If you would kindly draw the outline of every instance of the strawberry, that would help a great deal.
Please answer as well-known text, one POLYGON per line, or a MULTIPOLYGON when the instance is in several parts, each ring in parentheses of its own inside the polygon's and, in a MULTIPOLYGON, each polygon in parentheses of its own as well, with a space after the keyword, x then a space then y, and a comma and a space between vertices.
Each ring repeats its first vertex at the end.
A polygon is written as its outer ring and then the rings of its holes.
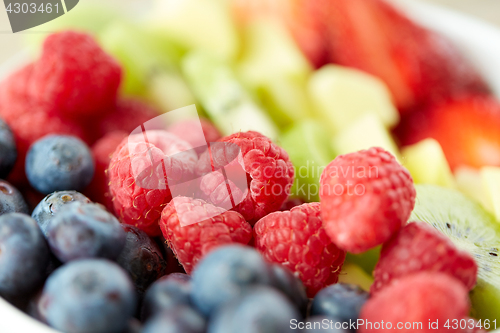
POLYGON ((404 111, 439 98, 453 95, 463 92, 489 92, 488 87, 469 63, 448 40, 416 24, 383 0, 333 0, 327 2, 323 11, 327 20, 328 41, 330 61, 346 66, 358 68, 381 78, 388 86, 392 92, 397 106, 404 111))
POLYGON ((460 53, 458 49, 443 37, 418 25, 383 0, 232 0, 238 18, 249 19, 265 15, 276 17, 286 24, 303 52, 314 65, 319 67, 327 63, 334 63, 362 70, 380 78, 387 84, 397 105, 404 114, 420 105, 425 105, 443 97, 447 97, 466 92, 489 93, 489 88, 472 66, 460 53))
POLYGON ((484 165, 491 165, 500 166, 500 109, 500 102, 490 97, 472 95, 451 99, 430 107, 420 110, 402 118, 401 122, 394 132, 404 146, 415 143, 426 138, 434 138, 440 143, 452 170, 461 165, 466 165, 474 167, 480 167, 484 165))

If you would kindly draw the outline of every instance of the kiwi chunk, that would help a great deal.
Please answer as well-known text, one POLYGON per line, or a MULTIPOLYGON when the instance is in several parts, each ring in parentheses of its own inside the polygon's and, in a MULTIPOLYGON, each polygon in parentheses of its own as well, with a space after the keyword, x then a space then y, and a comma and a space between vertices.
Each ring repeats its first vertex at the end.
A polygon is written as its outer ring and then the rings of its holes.
POLYGON ((500 320, 500 226, 492 215, 483 209, 481 205, 469 199, 456 190, 430 185, 416 185, 417 195, 415 208, 409 221, 423 221, 429 223, 451 239, 457 247, 467 251, 474 257, 478 266, 478 281, 476 286, 471 292, 472 316, 479 319, 500 320))

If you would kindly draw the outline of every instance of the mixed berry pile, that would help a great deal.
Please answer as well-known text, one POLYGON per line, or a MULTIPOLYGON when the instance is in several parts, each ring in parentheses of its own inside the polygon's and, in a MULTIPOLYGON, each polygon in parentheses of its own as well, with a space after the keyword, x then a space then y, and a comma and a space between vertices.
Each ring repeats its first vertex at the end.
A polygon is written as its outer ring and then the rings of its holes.
MULTIPOLYGON (((36 61, 22 67, 0 83, 0 179, 0 210, 0 296, 37 320, 65 333, 188 333, 375 332, 396 330, 406 332, 484 332, 493 327, 491 312, 470 308, 479 295, 486 298, 496 285, 496 228, 489 222, 491 217, 471 201, 432 188, 415 187, 413 177, 394 154, 383 148, 374 147, 337 156, 310 182, 319 188, 318 202, 290 195, 298 175, 291 156, 277 141, 257 131, 222 132, 208 119, 182 119, 165 129, 160 123, 133 131, 162 113, 143 99, 121 96, 122 66, 89 34, 67 30, 48 36, 36 61), (197 127, 202 129, 207 145, 199 147, 192 136, 197 127), (243 186, 227 175, 237 169, 245 176, 243 186), (460 209, 456 211, 437 201, 453 197, 460 209), (490 236, 472 223, 476 219, 492 230, 490 236)), ((397 31, 381 23, 371 34, 385 33, 386 40, 360 38, 358 26, 345 29, 344 15, 355 15, 359 0, 342 0, 343 6, 326 6, 327 12, 317 12, 318 6, 305 6, 302 16, 291 9, 283 20, 312 64, 319 66, 332 61, 377 75, 386 81, 404 118, 395 132, 406 145, 437 133, 452 168, 465 162, 473 166, 485 165, 484 155, 475 156, 475 145, 468 150, 455 149, 473 135, 475 112, 462 136, 450 140, 444 127, 463 122, 455 115, 472 103, 475 108, 493 110, 485 83, 466 65, 461 73, 437 66, 447 56, 437 49, 434 53, 419 51, 436 42, 431 34, 403 17, 378 0, 364 8, 389 22, 408 27, 397 31), (321 48, 297 29, 298 24, 329 36, 321 48), (416 53, 417 60, 428 67, 423 73, 405 72, 409 55, 395 49, 416 53), (414 128, 421 112, 431 115, 418 130, 414 128), (475 97, 448 100, 466 90, 475 97), (375 51, 378 61, 365 61, 367 51, 375 51), (305 18, 314 13, 319 15, 315 23, 305 18), (344 45, 351 45, 350 52, 337 52, 344 45), (396 41, 413 40, 402 47, 396 41), (435 69, 434 78, 424 76, 435 69)), ((245 1, 234 1, 234 11, 244 19, 278 9, 259 0, 254 7, 245 1)))

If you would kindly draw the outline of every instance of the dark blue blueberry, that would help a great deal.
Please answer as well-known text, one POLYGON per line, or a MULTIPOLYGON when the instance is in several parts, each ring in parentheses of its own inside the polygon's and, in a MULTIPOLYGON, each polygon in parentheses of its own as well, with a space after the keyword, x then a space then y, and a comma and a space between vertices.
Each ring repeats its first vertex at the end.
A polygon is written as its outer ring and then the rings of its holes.
POLYGON ((75 190, 79 191, 85 188, 91 182, 94 172, 94 162, 90 150, 85 143, 76 137, 57 135, 49 135, 35 142, 30 148, 26 157, 26 163, 25 165, 27 178, 32 186, 41 193, 48 194, 55 191, 70 190, 75 190))
POLYGON ((190 296, 191 290, 191 284, 190 277, 186 274, 178 273, 174 273, 167 276, 164 276, 154 283, 151 286, 146 292, 143 300, 141 314, 141 319, 144 321, 153 316, 161 312, 173 309, 181 305, 190 306, 191 304, 190 296))
MULTIPOLYGON (((338 320, 325 316, 313 316, 303 323, 293 324, 294 329, 297 324, 297 327, 301 328, 303 333, 347 333, 351 332, 349 329, 349 324, 340 322, 338 320)), ((352 326, 353 328, 356 326, 352 326)))
POLYGON ((285 294, 296 306, 305 317, 309 301, 308 296, 307 298, 306 290, 301 280, 297 277, 288 269, 280 264, 273 264, 272 267, 275 279, 275 287, 285 294))
POLYGON ((42 306, 41 298, 43 289, 41 289, 30 299, 26 309, 26 313, 33 318, 34 318, 46 324, 47 324, 47 322, 45 316, 45 310, 42 306))
POLYGON ((36 206, 31 215, 37 222, 41 229, 46 236, 48 222, 55 216, 63 205, 70 203, 75 201, 85 203, 90 203, 90 201, 87 197, 80 193, 76 191, 58 191, 48 195, 36 206))
POLYGON ((29 209, 27 204, 21 193, 13 186, 5 180, 0 180, 0 215, 8 213, 12 213, 16 212, 20 213, 29 214, 29 209))
POLYGON ((121 253, 117 259, 116 262, 130 274, 138 292, 142 295, 151 284, 165 274, 166 267, 166 263, 160 250, 156 243, 143 231, 131 225, 121 224, 122 228, 126 233, 126 243, 121 253))
POLYGON ((195 305, 203 314, 208 315, 212 313, 219 307, 233 298, 238 296, 251 286, 260 285, 271 285, 275 282, 273 271, 270 266, 256 250, 250 247, 239 245, 231 245, 221 247, 211 252, 198 263, 193 273, 192 288, 192 299, 195 305))
POLYGON ((284 333, 297 331, 292 329, 291 324, 294 320, 300 322, 302 317, 296 308, 285 295, 275 289, 262 286, 247 289, 244 294, 224 305, 216 311, 210 321, 207 333, 258 333, 277 332, 284 333))
POLYGON ((204 333, 206 329, 206 321, 201 315, 191 308, 182 305, 167 311, 161 312, 147 321, 144 326, 142 333, 204 333))
POLYGON ((142 333, 142 325, 140 321, 136 318, 132 318, 127 325, 127 326, 125 329, 122 333, 142 333))
POLYGON ((3 119, 0 119, 0 178, 6 178, 13 168, 17 158, 17 150, 14 137, 12 132, 10 128, 3 119))
POLYGON ((135 311, 137 299, 133 284, 128 275, 123 269, 113 262, 102 259, 86 259, 71 262, 56 270, 47 280, 40 301, 44 310, 47 322, 53 327, 67 333, 121 333, 126 329, 135 311))
POLYGON ((30 217, 26 215, 18 213, 11 213, 0 216, 0 295, 10 301, 15 302, 18 298, 30 296, 40 287, 46 276, 46 270, 49 262, 50 252, 43 236, 35 221, 30 217))
POLYGON ((358 286, 350 284, 345 284, 339 283, 326 287, 319 291, 313 300, 311 308, 311 315, 322 315, 337 319, 342 322, 354 322, 358 319, 360 310, 369 297, 369 294, 358 286))
POLYGON ((118 220, 101 205, 92 203, 87 204, 79 202, 74 202, 63 206, 57 215, 49 221, 47 228, 47 239, 52 251, 60 261, 65 262, 76 259, 87 258, 100 257, 114 260, 119 256, 124 247, 126 239, 126 234, 118 220))

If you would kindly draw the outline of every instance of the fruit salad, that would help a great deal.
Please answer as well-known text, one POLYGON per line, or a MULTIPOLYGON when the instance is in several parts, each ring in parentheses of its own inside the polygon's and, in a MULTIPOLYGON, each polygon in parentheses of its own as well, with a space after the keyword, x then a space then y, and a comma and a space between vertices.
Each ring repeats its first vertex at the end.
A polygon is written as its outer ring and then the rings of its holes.
POLYGON ((500 103, 467 58, 446 38, 415 23, 384 0, 156 0, 139 18, 116 12, 102 4, 84 2, 63 17, 46 24, 48 35, 29 35, 27 42, 34 54, 0 82, 0 302, 7 301, 42 324, 64 333, 183 333, 386 332, 487 332, 500 328, 500 103))

